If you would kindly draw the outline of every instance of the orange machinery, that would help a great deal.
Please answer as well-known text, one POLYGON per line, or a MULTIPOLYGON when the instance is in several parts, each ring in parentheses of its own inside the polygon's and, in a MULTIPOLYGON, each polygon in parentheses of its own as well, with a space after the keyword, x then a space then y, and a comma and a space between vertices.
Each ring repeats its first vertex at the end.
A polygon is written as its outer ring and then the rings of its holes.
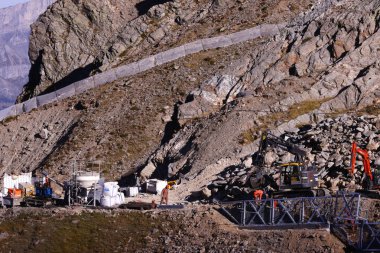
POLYGON ((8 196, 15 198, 22 198, 22 193, 24 192, 20 189, 10 188, 8 190, 8 196))
POLYGON ((359 148, 355 142, 352 143, 351 160, 351 173, 353 176, 355 172, 356 158, 357 154, 359 154, 363 157, 363 161, 364 171, 365 177, 363 181, 363 189, 368 191, 369 190, 380 189, 380 168, 375 168, 373 172, 371 169, 370 162, 368 151, 363 149, 359 148))

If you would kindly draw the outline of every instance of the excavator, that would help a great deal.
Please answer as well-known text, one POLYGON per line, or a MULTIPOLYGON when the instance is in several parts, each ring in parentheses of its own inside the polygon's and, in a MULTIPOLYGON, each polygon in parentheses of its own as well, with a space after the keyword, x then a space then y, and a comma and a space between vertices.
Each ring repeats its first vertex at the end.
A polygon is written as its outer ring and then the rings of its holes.
POLYGON ((373 170, 371 168, 369 155, 367 150, 359 148, 355 142, 352 143, 351 158, 351 174, 353 177, 355 172, 356 160, 357 154, 361 155, 363 159, 364 174, 364 178, 362 180, 362 186, 363 190, 359 191, 360 192, 372 197, 380 198, 380 168, 378 167, 373 170))
POLYGON ((267 175, 264 176, 265 180, 262 186, 264 187, 268 185, 275 189, 272 197, 280 198, 281 197, 298 197, 324 196, 328 195, 328 191, 324 189, 318 188, 318 174, 314 165, 308 167, 305 162, 306 151, 298 147, 292 143, 265 131, 261 136, 259 149, 254 160, 254 165, 263 168, 264 164, 265 155, 269 146, 281 148, 281 149, 286 151, 295 156, 294 161, 287 163, 278 164, 275 172, 280 173, 280 181, 278 185, 273 178, 267 175))

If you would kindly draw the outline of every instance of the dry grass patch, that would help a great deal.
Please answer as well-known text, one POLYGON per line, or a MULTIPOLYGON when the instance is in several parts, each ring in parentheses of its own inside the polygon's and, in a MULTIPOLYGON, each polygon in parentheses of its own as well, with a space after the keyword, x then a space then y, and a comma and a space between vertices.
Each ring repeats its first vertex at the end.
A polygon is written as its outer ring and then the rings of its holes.
POLYGON ((314 110, 319 108, 323 103, 331 99, 330 97, 325 99, 317 100, 310 100, 295 104, 289 107, 288 111, 274 113, 259 117, 258 120, 260 123, 258 126, 247 130, 241 133, 237 141, 242 145, 246 145, 251 143, 255 140, 260 137, 262 131, 285 122, 292 120, 300 116, 308 113, 314 110))

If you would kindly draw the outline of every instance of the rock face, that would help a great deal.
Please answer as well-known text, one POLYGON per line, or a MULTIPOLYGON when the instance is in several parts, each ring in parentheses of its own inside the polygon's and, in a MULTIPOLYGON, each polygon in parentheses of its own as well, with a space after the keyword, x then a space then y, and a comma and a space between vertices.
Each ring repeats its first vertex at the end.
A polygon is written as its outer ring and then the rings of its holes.
MULTIPOLYGON (((258 46, 250 52, 250 60, 245 71, 238 75, 238 81, 234 84, 245 96, 235 97, 225 108, 210 115, 204 112, 212 112, 208 107, 215 99, 217 93, 214 88, 211 97, 208 87, 218 87, 204 85, 210 83, 217 83, 211 78, 200 86, 202 87, 189 95, 195 99, 179 106, 179 121, 190 117, 198 118, 197 122, 190 123, 173 136, 173 138, 148 159, 162 169, 168 168, 171 175, 187 172, 189 178, 194 178, 209 165, 214 164, 223 157, 242 158, 253 153, 258 147, 257 143, 253 142, 264 128, 273 128, 282 133, 286 130, 298 131, 297 126, 315 121, 319 122, 330 113, 342 113, 348 110, 359 110, 371 107, 377 108, 380 76, 378 72, 378 53, 376 49, 380 38, 378 30, 379 15, 378 8, 380 1, 369 0, 364 2, 350 1, 336 1, 337 6, 323 9, 323 2, 302 18, 288 24, 288 28, 280 35, 258 46), (250 139, 249 145, 238 146, 238 140, 242 137, 250 139), (208 116, 199 120, 201 115, 208 116)), ((317 158, 321 167, 341 166, 338 155, 330 162, 328 153, 321 153, 325 155, 317 158)), ((236 171, 234 167, 228 174, 236 173, 249 173, 243 168, 236 171)), ((225 187, 227 181, 223 179, 216 184, 225 187)), ((367 148, 376 149, 376 143, 369 143, 367 148)), ((376 108, 371 113, 377 114, 376 108)), ((238 74, 238 68, 233 71, 238 74)), ((311 160, 314 154, 310 154, 311 160)))
POLYGON ((125 59, 159 43, 177 26, 176 20, 190 20, 196 18, 198 8, 207 7, 207 4, 179 0, 175 1, 159 1, 154 4, 146 4, 147 1, 137 0, 132 1, 128 0, 116 1, 112 0, 100 1, 80 1, 62 0, 55 3, 32 27, 32 31, 30 47, 30 58, 33 66, 31 71, 33 77, 25 88, 18 100, 21 101, 45 91, 53 84, 57 87, 61 87, 91 75, 95 71, 107 69, 120 63, 118 59, 125 59), (166 2, 170 3, 158 5, 166 2))
POLYGON ((134 60, 195 40, 232 31, 237 31, 260 24, 264 21, 271 23, 280 23, 297 14, 301 9, 309 7, 310 2, 303 2, 295 9, 286 6, 284 2, 293 3, 298 2, 294 0, 278 0, 269 2, 264 6, 246 1, 224 1, 222 5, 219 1, 199 1, 169 0, 149 1, 145 0, 121 1, 82 1, 60 0, 33 25, 31 39, 30 56, 33 66, 33 77, 17 100, 25 100, 42 92, 53 90, 93 74, 98 71, 103 71, 134 60), (272 13, 263 13, 262 8, 274 8, 277 12, 272 13), (282 18, 278 19, 279 14, 282 18))
POLYGON ((232 101, 236 97, 239 92, 241 87, 236 87, 236 85, 238 78, 234 76, 225 75, 221 76, 216 76, 206 82, 202 84, 200 88, 190 93, 187 99, 188 102, 184 104, 179 106, 178 115, 178 121, 182 126, 187 120, 203 117, 212 112, 221 108, 225 104, 232 101))
POLYGON ((19 4, 11 7, 0 9, 0 23, 2 24, 0 28, 0 109, 14 102, 21 91, 23 85, 25 85, 28 81, 28 75, 30 67, 30 62, 28 56, 30 26, 38 17, 42 13, 46 10, 48 6, 54 2, 54 0, 32 0, 24 4, 19 4))
MULTIPOLYGON (((258 149, 256 138, 265 128, 280 132, 289 131, 298 132, 300 125, 318 123, 329 117, 329 113, 342 114, 352 110, 378 115, 379 80, 378 67, 379 50, 378 13, 379 0, 351 1, 333 1, 325 0, 313 6, 306 5, 310 10, 295 17, 276 13, 276 18, 264 14, 254 22, 260 29, 261 38, 228 47, 198 53, 155 68, 138 75, 109 84, 47 107, 49 117, 38 111, 6 123, 1 135, 5 145, 1 147, 4 158, 1 164, 4 170, 31 170, 45 166, 55 173, 59 167, 64 177, 71 172, 62 164, 69 164, 70 159, 103 159, 112 161, 110 177, 141 168, 141 177, 184 177, 178 200, 182 200, 192 192, 198 193, 206 187, 211 187, 202 194, 208 198, 214 194, 237 196, 250 192, 249 178, 260 173, 272 173, 272 171, 257 171, 252 165, 251 155, 258 149), (268 31, 266 24, 278 24, 286 22, 286 26, 278 35, 268 38, 264 36, 268 31), (45 121, 52 129, 42 126, 42 121, 32 125, 33 119, 45 121), (30 147, 23 144, 25 139, 29 139, 30 147), (17 131, 25 125, 29 126, 27 130, 17 131), (50 133, 39 132, 46 128, 50 133), (23 156, 13 156, 23 152, 23 156)), ((62 85, 71 78, 109 68, 173 46, 209 35, 219 35, 221 31, 235 31, 254 26, 251 17, 264 12, 262 4, 254 1, 171 1, 148 8, 143 13, 134 8, 140 3, 105 1, 101 2, 60 0, 34 26, 31 53, 37 82, 25 89, 25 97, 54 88, 51 84, 62 85), (97 8, 104 8, 107 18, 96 12, 97 8), (129 8, 121 15, 122 7, 129 8), (250 15, 242 15, 247 9, 250 15)), ((346 167, 345 154, 330 154, 328 138, 319 137, 325 140, 320 143, 321 153, 311 152, 308 158, 318 163, 319 168, 346 167)), ((359 143, 373 151, 378 149, 378 139, 365 139, 367 132, 366 127, 359 124, 353 130, 365 143, 359 143)), ((340 178, 325 170, 326 187, 333 189, 341 187, 340 178)), ((265 159, 269 166, 274 160, 291 161, 291 156, 273 151, 265 159)), ((274 7, 291 8, 291 1, 269 1, 274 7)))
POLYGON ((33 95, 44 90, 52 83, 58 81, 72 73, 74 76, 66 78, 72 79, 77 78, 81 79, 94 69, 95 64, 95 59, 111 40, 121 32, 124 24, 132 19, 136 18, 137 14, 133 12, 135 1, 79 1, 61 0, 57 2, 33 24, 32 29, 29 55, 33 66, 31 70, 31 79, 24 92, 25 96, 33 95), (78 72, 71 73, 77 69, 78 72))

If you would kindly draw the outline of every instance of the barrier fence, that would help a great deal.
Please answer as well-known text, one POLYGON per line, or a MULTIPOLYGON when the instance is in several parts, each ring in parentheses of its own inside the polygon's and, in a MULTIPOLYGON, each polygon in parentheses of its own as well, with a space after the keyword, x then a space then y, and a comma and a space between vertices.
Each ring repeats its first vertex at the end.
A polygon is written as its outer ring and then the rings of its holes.
MULTIPOLYGON (((259 26, 234 33, 195 41, 157 54, 143 59, 139 61, 115 68, 79 81, 51 93, 32 98, 22 103, 14 105, 0 111, 0 121, 5 119, 11 117, 27 112, 44 105, 62 100, 69 97, 80 94, 88 90, 111 82, 121 78, 129 77, 160 65, 176 60, 185 56, 206 50, 227 47, 235 44, 262 37, 268 37, 273 36, 279 33, 281 29, 286 28, 286 23, 280 24, 264 24, 259 26)), ((296 25, 296 23, 306 23, 315 18, 321 13, 327 10, 330 6, 339 2, 339 0, 326 0, 315 7, 314 11, 307 13, 290 24, 296 25)))

